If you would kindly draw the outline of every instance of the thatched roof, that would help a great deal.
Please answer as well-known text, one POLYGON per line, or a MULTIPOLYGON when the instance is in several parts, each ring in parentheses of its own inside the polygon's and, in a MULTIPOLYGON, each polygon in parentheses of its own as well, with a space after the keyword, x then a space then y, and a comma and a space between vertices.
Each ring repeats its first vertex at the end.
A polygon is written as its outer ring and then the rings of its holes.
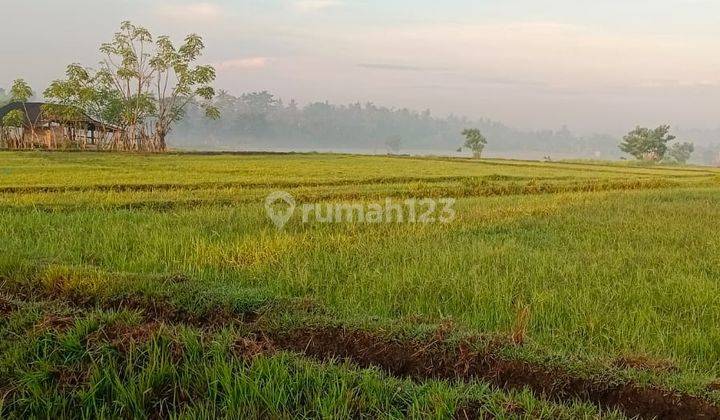
POLYGON ((39 124, 42 119, 42 107, 43 103, 35 102, 29 102, 25 103, 19 102, 12 102, 0 108, 0 126, 5 116, 12 111, 19 110, 25 114, 25 120, 26 124, 39 124))
POLYGON ((118 128, 103 123, 92 118, 80 111, 69 106, 61 105, 51 105, 57 109, 61 109, 65 108, 74 112, 66 112, 65 115, 78 115, 79 117, 71 119, 53 116, 44 111, 44 106, 47 103, 39 102, 12 102, 0 108, 0 125, 2 125, 2 119, 10 112, 16 110, 22 111, 25 116, 25 125, 29 126, 31 125, 35 126, 49 123, 68 124, 85 124, 87 129, 92 130, 102 127, 109 131, 113 131, 118 128))

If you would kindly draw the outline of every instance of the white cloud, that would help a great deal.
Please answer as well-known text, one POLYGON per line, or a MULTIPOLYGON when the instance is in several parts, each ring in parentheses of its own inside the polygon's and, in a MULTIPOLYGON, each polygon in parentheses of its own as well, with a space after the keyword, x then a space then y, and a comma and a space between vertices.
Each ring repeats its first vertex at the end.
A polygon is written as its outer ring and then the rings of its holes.
POLYGON ((302 11, 314 11, 321 10, 336 6, 342 3, 340 0, 296 0, 293 5, 298 9, 302 11))
POLYGON ((244 58, 240 58, 222 61, 214 64, 218 71, 241 70, 252 70, 264 68, 269 64, 270 60, 268 57, 246 57, 244 58))
POLYGON ((175 20, 188 21, 214 21, 219 19, 223 14, 222 8, 217 4, 206 2, 196 2, 198 3, 178 4, 166 4, 159 7, 158 14, 163 17, 175 20))

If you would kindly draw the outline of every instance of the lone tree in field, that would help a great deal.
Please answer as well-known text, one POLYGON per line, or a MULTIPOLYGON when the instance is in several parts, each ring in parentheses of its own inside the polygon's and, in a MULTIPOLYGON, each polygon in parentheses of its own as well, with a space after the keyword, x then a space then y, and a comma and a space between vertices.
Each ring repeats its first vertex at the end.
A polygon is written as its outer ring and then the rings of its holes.
POLYGON ((685 142, 681 143, 675 143, 671 145, 667 152, 669 160, 674 163, 682 164, 686 164, 689 159, 694 151, 694 144, 689 142, 685 142))
POLYGON ((57 105, 69 105, 92 117, 121 129, 113 147, 125 150, 163 151, 167 147, 166 138, 172 129, 173 124, 182 118, 187 104, 194 103, 203 108, 207 116, 214 118, 219 116, 218 109, 210 103, 215 94, 212 84, 215 78, 215 71, 213 66, 196 64, 204 48, 202 38, 195 34, 188 35, 178 47, 166 36, 154 37, 147 29, 125 21, 111 42, 102 44, 100 50, 105 56, 100 69, 96 72, 76 64, 69 65, 66 73, 67 79, 53 82, 44 95, 57 105))
POLYGON ((470 149, 473 153, 473 157, 477 159, 481 158, 482 153, 484 149, 487 144, 487 140, 482 134, 479 129, 466 129, 462 131, 462 135, 466 138, 466 140, 463 147, 470 149))
POLYGON ((650 129, 638 126, 624 137, 623 141, 620 145, 620 150, 633 156, 638 160, 653 161, 657 162, 663 160, 668 148, 667 143, 677 138, 669 133, 670 129, 670 125, 662 125, 654 129, 650 129))

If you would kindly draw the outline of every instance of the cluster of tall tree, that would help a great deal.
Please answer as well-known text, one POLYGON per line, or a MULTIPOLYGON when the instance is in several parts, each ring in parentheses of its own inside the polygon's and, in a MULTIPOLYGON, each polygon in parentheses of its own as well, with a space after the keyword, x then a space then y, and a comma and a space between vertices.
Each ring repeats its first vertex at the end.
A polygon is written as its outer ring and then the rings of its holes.
POLYGON ((660 162, 684 164, 689 160, 694 150, 694 143, 686 142, 680 142, 668 144, 677 138, 670 133, 671 127, 668 125, 662 125, 654 129, 647 128, 638 126, 627 134, 620 145, 620 150, 631 155, 639 160, 655 162, 660 162))
MULTIPOLYGON (((110 42, 102 44, 100 51, 104 57, 97 70, 77 64, 72 64, 67 67, 65 78, 53 81, 43 94, 48 102, 42 113, 50 118, 44 119, 56 122, 71 122, 83 119, 99 123, 99 130, 113 133, 108 137, 101 134, 102 148, 122 150, 163 151, 167 146, 166 139, 176 122, 181 119, 188 104, 193 103, 195 108, 203 111, 205 116, 217 118, 218 110, 211 103, 216 94, 212 85, 216 73, 212 66, 196 64, 204 49, 203 39, 197 34, 187 35, 181 44, 176 46, 168 36, 154 37, 147 29, 124 21, 110 42)), ((28 86, 29 94, 21 97, 11 92, 11 100, 25 103, 32 94, 28 86)), ((28 131, 35 131, 31 120, 22 127, 23 137, 27 137, 28 131)), ((7 120, 7 124, 19 122, 7 120)))
MULTIPOLYGON (((176 128, 175 144, 189 146, 290 148, 307 147, 328 148, 385 149, 390 153, 400 153, 402 149, 454 150, 460 133, 465 137, 464 147, 480 158, 491 137, 493 151, 541 151, 548 154, 553 153, 614 156, 616 141, 610 136, 577 137, 566 128, 555 131, 522 132, 487 119, 474 120, 453 116, 439 118, 432 116, 429 110, 421 112, 377 106, 373 103, 344 105, 316 102, 301 107, 293 100, 287 104, 267 91, 246 93, 238 97, 223 91, 216 95, 213 86, 215 71, 212 66, 196 64, 204 49, 202 37, 191 33, 177 46, 166 36, 154 36, 145 28, 124 21, 111 41, 99 47, 103 57, 97 70, 74 63, 68 66, 64 78, 53 81, 42 94, 48 102, 42 112, 53 122, 91 122, 98 135, 98 147, 117 150, 166 151, 168 135, 176 128)), ((686 163, 694 150, 694 144, 687 142, 669 144, 675 139, 667 124, 653 129, 638 127, 624 137, 619 149, 640 160, 686 163)), ((0 104, 11 101, 23 104, 0 119, 0 146, 12 148, 32 148, 37 128, 28 120, 25 105, 33 95, 32 87, 18 78, 7 93, 0 88, 0 104)))
POLYGON ((207 121, 201 109, 190 106, 184 119, 178 123, 172 137, 173 144, 186 147, 208 147, 228 149, 257 148, 277 149, 282 148, 324 150, 351 149, 395 153, 417 150, 430 150, 438 152, 452 152, 457 149, 461 131, 468 127, 476 127, 493 142, 487 148, 494 152, 534 151, 543 154, 560 153, 592 156, 598 152, 607 157, 619 157, 616 138, 609 136, 596 136, 582 137, 574 135, 567 129, 526 132, 514 129, 488 119, 471 119, 457 116, 439 117, 432 115, 429 110, 421 111, 388 108, 371 103, 332 104, 327 102, 314 102, 301 106, 295 101, 285 102, 268 91, 245 93, 237 97, 221 90, 214 101, 222 116, 218 121, 207 121))

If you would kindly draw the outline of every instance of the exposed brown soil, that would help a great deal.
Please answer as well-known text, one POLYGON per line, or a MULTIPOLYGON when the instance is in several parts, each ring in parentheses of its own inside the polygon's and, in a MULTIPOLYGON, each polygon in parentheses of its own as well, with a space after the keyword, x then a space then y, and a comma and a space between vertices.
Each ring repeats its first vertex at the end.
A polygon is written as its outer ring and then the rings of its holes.
MULTIPOLYGON (((476 400, 470 400, 459 404, 454 413, 453 418, 456 420, 470 420, 477 419, 490 420, 496 418, 489 410, 487 405, 485 402, 476 400)), ((507 402, 502 408, 503 418, 509 416, 513 416, 513 418, 539 418, 542 416, 526 412, 524 408, 520 405, 512 402, 507 402)))
POLYGON ((614 361, 614 366, 624 369, 633 369, 652 372, 667 373, 677 372, 680 370, 671 360, 654 358, 649 356, 625 356, 614 361))
POLYGON ((442 342, 425 343, 410 341, 403 342, 375 335, 368 332, 334 327, 301 329, 278 334, 274 345, 278 348, 296 351, 307 356, 322 360, 337 358, 349 360, 362 367, 376 366, 394 375, 419 379, 483 379, 503 389, 517 389, 528 388, 536 394, 555 401, 585 400, 604 408, 618 408, 630 417, 699 419, 720 418, 720 408, 703 398, 669 391, 655 387, 641 386, 631 383, 610 383, 575 376, 560 368, 542 366, 525 361, 504 359, 491 349, 480 352, 471 351, 468 343, 461 343, 454 347, 442 342))
POLYGON ((720 380, 716 380, 707 385, 707 389, 714 392, 716 391, 720 391, 720 380))
MULTIPOLYGON (((279 350, 288 350, 319 360, 342 359, 350 361, 361 367, 377 367, 395 376, 412 378, 417 380, 438 379, 483 379, 502 389, 517 390, 528 388, 538 395, 553 401, 568 401, 577 400, 588 401, 606 409, 618 409, 630 417, 673 419, 707 419, 720 418, 720 408, 704 398, 648 386, 641 386, 630 382, 616 383, 579 377, 561 368, 544 366, 520 360, 505 359, 498 354, 496 347, 503 344, 496 342, 481 351, 472 351, 470 343, 462 342, 453 346, 444 341, 434 340, 427 342, 409 340, 401 341, 364 331, 347 329, 340 327, 317 327, 245 337, 236 342, 235 350, 240 356, 250 357, 279 350)), ((479 403, 472 402, 460 407, 456 413, 456 418, 479 418, 484 411, 479 403)))
POLYGON ((149 341, 158 331, 162 327, 160 323, 152 321, 138 325, 130 325, 119 323, 115 323, 101 328, 88 335, 86 339, 88 344, 92 345, 96 343, 108 343, 122 352, 126 352, 130 351, 133 345, 143 344, 149 341))
POLYGON ((275 344, 264 334, 256 334, 246 337, 242 337, 235 341, 232 349, 234 354, 239 357, 251 359, 261 355, 273 354, 277 351, 275 344))
MULTIPOLYGON (((245 312, 239 313, 227 308, 218 307, 201 313, 193 313, 178 307, 167 299, 161 298, 150 298, 139 295, 131 295, 101 303, 102 308, 120 310, 137 310, 143 312, 146 318, 167 323, 181 323, 202 328, 214 328, 237 323, 248 323, 253 322, 260 316, 254 312, 245 312)), ((90 306, 94 306, 95 302, 87 302, 90 306)))
POLYGON ((489 419, 494 418, 488 414, 486 409, 482 402, 476 401, 468 401, 458 406, 455 411, 453 418, 457 420, 489 419))
POLYGON ((74 325, 76 318, 72 316, 64 316, 53 314, 48 314, 43 317, 39 323, 35 325, 35 330, 40 332, 50 330, 61 332, 63 332, 69 329, 74 325))
POLYGON ((58 368, 51 373, 55 379, 56 382, 61 389, 74 389, 88 382, 91 374, 91 370, 89 366, 82 364, 70 366, 65 366, 61 368, 58 368))
MULTIPOLYGON (((217 307, 207 311, 195 313, 186 310, 172 303, 169 299, 162 296, 148 296, 140 294, 130 294, 112 299, 99 301, 96 297, 85 295, 73 289, 65 288, 64 279, 58 277, 51 287, 33 287, 32 285, 8 291, 9 294, 21 300, 29 301, 41 299, 59 301, 76 308, 89 309, 100 307, 105 310, 136 310, 142 312, 146 318, 171 324, 178 323, 186 324, 200 328, 214 328, 237 323, 248 323, 253 322, 259 317, 258 313, 250 311, 238 313, 229 308, 217 307)), ((2 309, 2 297, 0 297, 0 312, 2 309)))
POLYGON ((6 317, 12 313, 16 310, 17 310, 17 305, 11 301, 5 298, 4 296, 0 295, 0 316, 6 317))
MULTIPOLYGON (((513 344, 510 339, 503 341, 495 340, 480 350, 478 344, 466 341, 451 345, 446 339, 448 326, 441 326, 432 338, 425 340, 397 339, 378 333, 338 326, 307 327, 283 331, 264 331, 256 324, 254 334, 238 339, 234 344, 233 351, 238 357, 251 358, 281 350, 290 351, 319 360, 345 359, 361 367, 377 367, 395 376, 418 380, 437 379, 464 380, 481 379, 507 391, 528 388, 537 395, 553 401, 564 402, 578 400, 591 402, 603 408, 618 409, 628 416, 646 418, 672 418, 695 419, 720 418, 720 407, 701 397, 628 382, 613 383, 606 380, 580 377, 560 367, 552 367, 526 361, 503 358, 498 351, 500 347, 513 344)), ((135 326, 112 326, 97 333, 92 339, 108 342, 122 351, 128 350, 131 343, 145 342, 156 333, 161 324, 190 324, 206 329, 255 319, 256 315, 247 316, 222 309, 202 315, 190 314, 162 299, 154 301, 138 296, 124 298, 114 302, 103 302, 101 306, 106 309, 137 309, 142 311, 148 322, 135 326)), ((484 411, 469 403, 457 418, 473 418, 472 414, 484 411)), ((80 302, 85 306, 95 305, 87 300, 80 302)), ((630 358, 624 362, 629 366, 630 358)))

